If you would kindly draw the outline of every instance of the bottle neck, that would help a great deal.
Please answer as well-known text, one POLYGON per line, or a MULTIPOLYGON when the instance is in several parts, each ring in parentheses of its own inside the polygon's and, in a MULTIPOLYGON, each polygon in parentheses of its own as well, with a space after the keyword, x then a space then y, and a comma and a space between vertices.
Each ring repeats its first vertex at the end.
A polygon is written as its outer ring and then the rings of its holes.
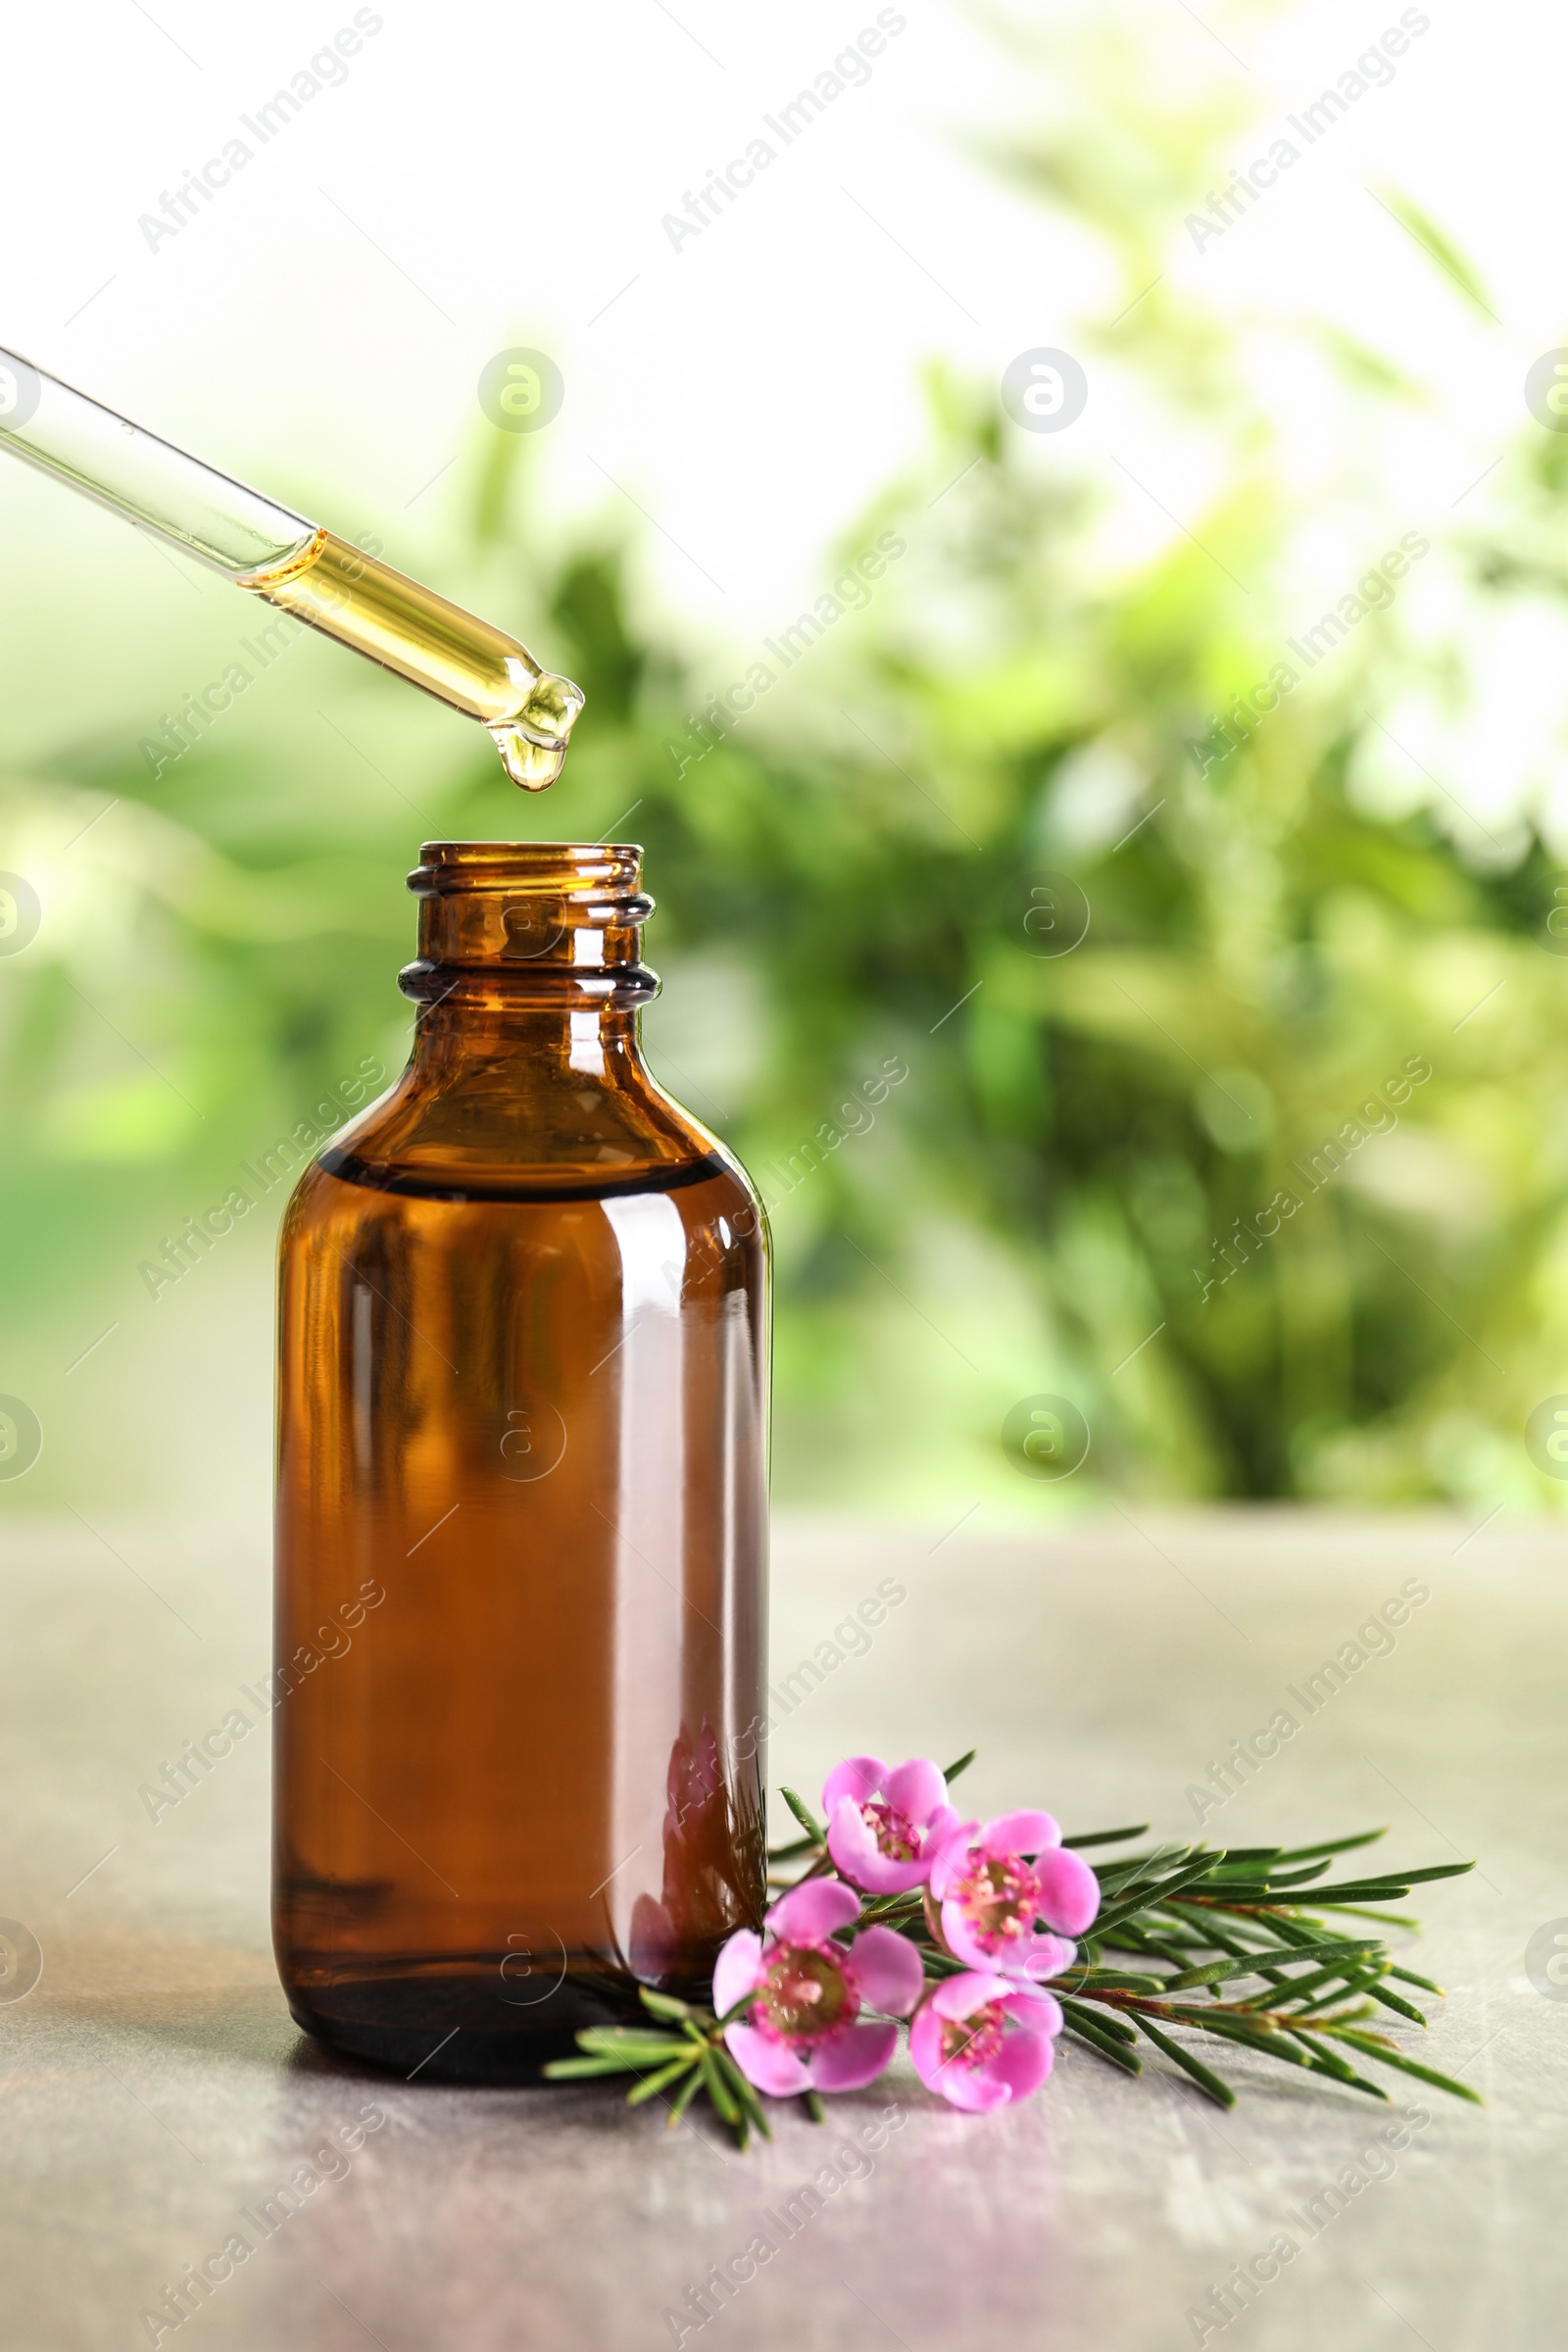
POLYGON ((417 958, 401 972, 399 986, 420 1007, 414 1047, 415 1069, 430 1076, 497 1059, 537 1056, 540 1064, 604 1084, 645 1075, 639 1037, 639 1009, 658 993, 658 977, 641 962, 641 926, 654 905, 639 889, 640 853, 633 848, 572 845, 427 844, 409 886, 420 900, 417 958))
POLYGON ((545 1002, 484 997, 466 985, 422 1004, 412 1043, 411 1072, 421 1080, 435 1082, 506 1065, 514 1077, 519 1066, 562 1080, 569 1075, 599 1086, 649 1082, 642 1051, 639 1007, 587 994, 545 1002))
POLYGON ((419 1008, 410 1067, 394 1089, 322 1158, 328 1176, 451 1201, 583 1198, 699 1180, 695 1173, 724 1164, 715 1140, 659 1087, 643 1063, 638 1032, 641 1006, 657 993, 658 979, 640 961, 640 925, 653 906, 639 888, 640 851, 593 845, 429 844, 410 884, 420 901, 419 953, 399 983, 419 1008))

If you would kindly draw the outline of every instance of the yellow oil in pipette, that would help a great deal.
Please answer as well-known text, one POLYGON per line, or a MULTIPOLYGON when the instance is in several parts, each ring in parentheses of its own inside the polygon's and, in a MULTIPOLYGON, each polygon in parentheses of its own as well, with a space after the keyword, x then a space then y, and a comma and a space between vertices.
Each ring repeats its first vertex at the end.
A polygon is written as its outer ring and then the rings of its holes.
POLYGON ((312 522, 144 430, 17 355, 0 348, 0 446, 220 572, 227 579, 421 688, 489 729, 511 779, 526 790, 541 790, 557 778, 583 697, 571 680, 544 670, 521 642, 312 522))
POLYGON ((352 648, 486 725, 495 741, 510 778, 524 789, 541 790, 555 780, 564 760, 567 736, 584 698, 568 679, 540 670, 521 643, 325 529, 318 529, 305 549, 280 565, 235 576, 235 581, 298 619, 352 648))

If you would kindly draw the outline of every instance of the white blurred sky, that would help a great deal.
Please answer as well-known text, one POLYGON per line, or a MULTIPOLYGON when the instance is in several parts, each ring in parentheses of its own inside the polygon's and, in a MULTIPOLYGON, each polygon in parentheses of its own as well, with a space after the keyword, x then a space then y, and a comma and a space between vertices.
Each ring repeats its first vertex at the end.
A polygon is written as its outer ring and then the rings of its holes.
MULTIPOLYGON (((691 0, 591 0, 572 9, 390 1, 342 86, 324 91, 176 236, 150 253, 136 222, 354 17, 344 0, 280 0, 265 13, 172 0, 84 0, 68 12, 21 11, 8 29, 8 264, 0 339, 263 488, 330 487, 328 521, 380 531, 393 558, 418 569, 462 470, 434 477, 479 431, 475 379, 499 347, 537 342, 560 358, 568 395, 544 450, 551 504, 645 528, 607 475, 648 510, 650 591, 698 637, 748 644, 819 586, 831 533, 923 441, 919 364, 939 352, 992 376, 1030 345, 1067 345, 1121 303, 1098 251, 973 160, 980 139, 1036 115, 1042 94, 971 14, 943 0, 910 0, 866 87, 850 90, 706 233, 672 253, 660 221, 878 15, 872 0, 806 0, 786 13, 691 0)), ((1436 6, 1390 87, 1371 92, 1238 229, 1171 269, 1238 318, 1334 317, 1430 389, 1391 438, 1357 451, 1355 418, 1285 339, 1259 332, 1250 359, 1295 473, 1325 479, 1323 580, 1343 587, 1390 524, 1434 528, 1468 483, 1528 427, 1520 387, 1531 359, 1568 334, 1558 243, 1557 158, 1568 29, 1556 12, 1436 6), (1389 181, 1410 192, 1457 241, 1485 278, 1497 323, 1477 317, 1366 191, 1389 181)), ((191 631, 190 586, 111 522, 15 466, 0 466, 5 647, 59 733, 81 731, 101 702, 184 686, 188 659, 160 678, 160 642, 191 631), (84 630, 93 646, 86 674, 69 663, 84 630)), ((1149 0, 1135 13, 1176 101, 1227 82, 1256 99, 1262 121, 1231 143, 1240 164, 1401 13, 1384 0, 1327 0, 1281 14, 1149 0)), ((1200 510, 1210 478, 1200 437, 1178 435, 1134 378, 1100 361, 1081 424, 1030 450, 1036 463, 1118 480, 1125 553, 1156 544, 1200 510)), ((1055 0, 1034 23, 1091 22, 1093 0, 1055 0)))

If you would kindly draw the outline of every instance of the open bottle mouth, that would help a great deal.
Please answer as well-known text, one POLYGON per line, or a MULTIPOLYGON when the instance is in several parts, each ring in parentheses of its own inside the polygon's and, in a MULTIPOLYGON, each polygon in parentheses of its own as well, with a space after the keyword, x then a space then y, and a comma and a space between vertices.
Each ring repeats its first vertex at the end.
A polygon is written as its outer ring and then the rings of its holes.
POLYGON ((658 991, 658 977, 640 962, 640 926, 654 910, 654 902, 640 888, 642 851, 638 845, 467 842, 433 842, 422 845, 420 862, 409 876, 408 887, 419 900, 418 957, 399 975, 405 995, 429 1005, 452 994, 490 994, 611 999, 623 1005, 646 1002, 658 991))

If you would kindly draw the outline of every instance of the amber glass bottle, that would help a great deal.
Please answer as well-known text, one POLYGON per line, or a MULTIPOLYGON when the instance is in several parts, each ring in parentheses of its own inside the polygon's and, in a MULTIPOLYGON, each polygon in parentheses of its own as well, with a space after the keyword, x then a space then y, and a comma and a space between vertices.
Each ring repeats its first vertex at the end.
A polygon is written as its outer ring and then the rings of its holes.
POLYGON ((346 2050, 409 2070, 492 2080, 529 2074, 585 2024, 638 2014, 637 1985, 699 1992, 724 1936, 760 1917, 764 1884, 761 1779, 766 1454, 766 1239, 759 1199, 733 1158, 655 1084, 640 1054, 638 1015, 658 982, 640 961, 639 850, 617 846, 427 844, 410 885, 420 900, 419 955, 399 983, 419 1007, 410 1065, 392 1090, 324 1148, 294 1193, 281 1234, 273 1938, 297 2022, 346 2050))

